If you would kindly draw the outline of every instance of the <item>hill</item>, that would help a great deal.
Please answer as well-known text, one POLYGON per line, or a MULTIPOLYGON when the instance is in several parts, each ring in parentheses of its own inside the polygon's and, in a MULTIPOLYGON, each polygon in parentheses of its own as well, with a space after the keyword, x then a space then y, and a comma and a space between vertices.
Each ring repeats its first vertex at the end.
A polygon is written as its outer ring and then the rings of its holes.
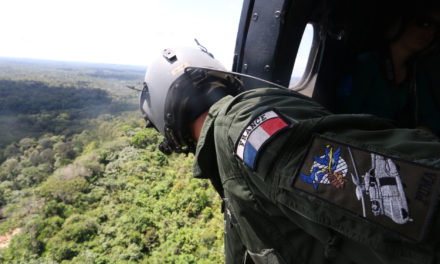
POLYGON ((83 127, 87 127, 87 120, 103 114, 116 114, 125 111, 138 109, 136 92, 126 89, 127 85, 139 87, 145 71, 144 67, 74 63, 39 61, 41 60, 7 59, 0 59, 0 148, 3 148, 11 142, 17 141, 26 136, 37 137, 49 132, 58 134, 69 135, 80 132, 83 127))
POLYGON ((3 100, 0 104, 0 119, 9 120, 8 125, 1 127, 2 135, 7 138, 0 147, 2 158, 0 166, 0 235, 8 242, 0 251, 0 262, 6 263, 223 263, 223 226, 219 198, 208 182, 191 178, 193 156, 175 155, 165 156, 155 148, 162 137, 152 129, 143 129, 144 123, 137 108, 137 94, 131 90, 125 89, 125 85, 139 86, 143 78, 143 72, 137 68, 71 64, 63 63, 7 62, 0 60, 0 93, 3 100), (5 75, 3 69, 9 69, 5 75))

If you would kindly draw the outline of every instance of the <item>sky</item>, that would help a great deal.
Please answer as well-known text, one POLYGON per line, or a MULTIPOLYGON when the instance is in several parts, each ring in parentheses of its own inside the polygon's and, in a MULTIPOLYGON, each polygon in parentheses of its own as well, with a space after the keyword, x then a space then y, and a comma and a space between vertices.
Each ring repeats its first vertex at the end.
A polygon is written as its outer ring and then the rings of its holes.
MULTIPOLYGON (((163 49, 179 46, 195 46, 194 37, 212 53, 226 68, 231 69, 234 49, 243 0, 0 0, 0 57, 29 58, 64 61, 76 61, 147 66, 159 55, 163 49)), ((306 31, 305 45, 301 44, 299 58, 295 65, 294 76, 300 76, 306 64, 312 38, 312 31, 306 31)))
POLYGON ((57 0, 1 0, 0 5, 0 57, 32 58, 67 61, 93 62, 147 66, 164 48, 179 46, 195 46, 194 37, 229 68, 231 68, 235 41, 243 0, 57 0))

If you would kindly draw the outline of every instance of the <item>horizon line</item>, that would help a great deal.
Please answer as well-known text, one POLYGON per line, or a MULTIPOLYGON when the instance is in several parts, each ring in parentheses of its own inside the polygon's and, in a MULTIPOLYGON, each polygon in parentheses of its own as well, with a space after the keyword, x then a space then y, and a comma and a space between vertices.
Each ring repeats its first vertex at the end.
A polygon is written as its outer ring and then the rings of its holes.
POLYGON ((54 59, 37 58, 27 57, 22 57, 6 56, 0 55, 0 60, 27 60, 43 62, 63 63, 80 64, 100 64, 117 66, 142 67, 147 67, 147 65, 135 64, 118 63, 106 62, 85 61, 68 60, 54 59))

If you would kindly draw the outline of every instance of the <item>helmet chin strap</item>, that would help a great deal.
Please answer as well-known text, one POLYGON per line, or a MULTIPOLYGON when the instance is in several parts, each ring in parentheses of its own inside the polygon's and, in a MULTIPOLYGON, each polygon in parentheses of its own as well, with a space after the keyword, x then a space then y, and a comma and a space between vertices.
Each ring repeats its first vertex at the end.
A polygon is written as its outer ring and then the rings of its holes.
POLYGON ((186 72, 198 69, 209 71, 216 72, 233 75, 236 76, 244 77, 262 82, 262 83, 270 85, 275 87, 287 89, 289 88, 273 82, 268 81, 264 79, 249 75, 235 72, 228 71, 224 71, 207 67, 196 67, 190 66, 185 68, 185 72, 186 72))
POLYGON ((195 144, 190 144, 190 145, 185 147, 185 148, 175 146, 175 145, 170 142, 165 138, 159 145, 158 147, 160 151, 166 155, 169 155, 173 153, 173 152, 180 153, 189 154, 190 152, 194 153, 195 151, 195 144))

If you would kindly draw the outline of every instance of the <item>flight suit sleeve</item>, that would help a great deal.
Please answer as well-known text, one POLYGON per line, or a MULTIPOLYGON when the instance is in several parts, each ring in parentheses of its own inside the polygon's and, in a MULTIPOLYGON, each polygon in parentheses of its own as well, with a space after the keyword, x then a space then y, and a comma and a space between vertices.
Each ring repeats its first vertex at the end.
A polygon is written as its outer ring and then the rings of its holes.
POLYGON ((341 115, 307 119, 295 119, 278 109, 266 109, 257 114, 238 134, 235 128, 229 135, 234 144, 234 156, 249 185, 252 194, 263 204, 269 201, 280 210, 282 214, 319 242, 327 245, 326 251, 336 250, 361 261, 362 252, 373 252, 371 258, 391 263, 430 263, 437 250, 439 227, 431 225, 438 219, 437 203, 440 180, 440 144, 437 138, 418 130, 393 129, 383 121, 369 116, 341 115), (330 246, 335 240, 339 241, 335 247, 330 246))

